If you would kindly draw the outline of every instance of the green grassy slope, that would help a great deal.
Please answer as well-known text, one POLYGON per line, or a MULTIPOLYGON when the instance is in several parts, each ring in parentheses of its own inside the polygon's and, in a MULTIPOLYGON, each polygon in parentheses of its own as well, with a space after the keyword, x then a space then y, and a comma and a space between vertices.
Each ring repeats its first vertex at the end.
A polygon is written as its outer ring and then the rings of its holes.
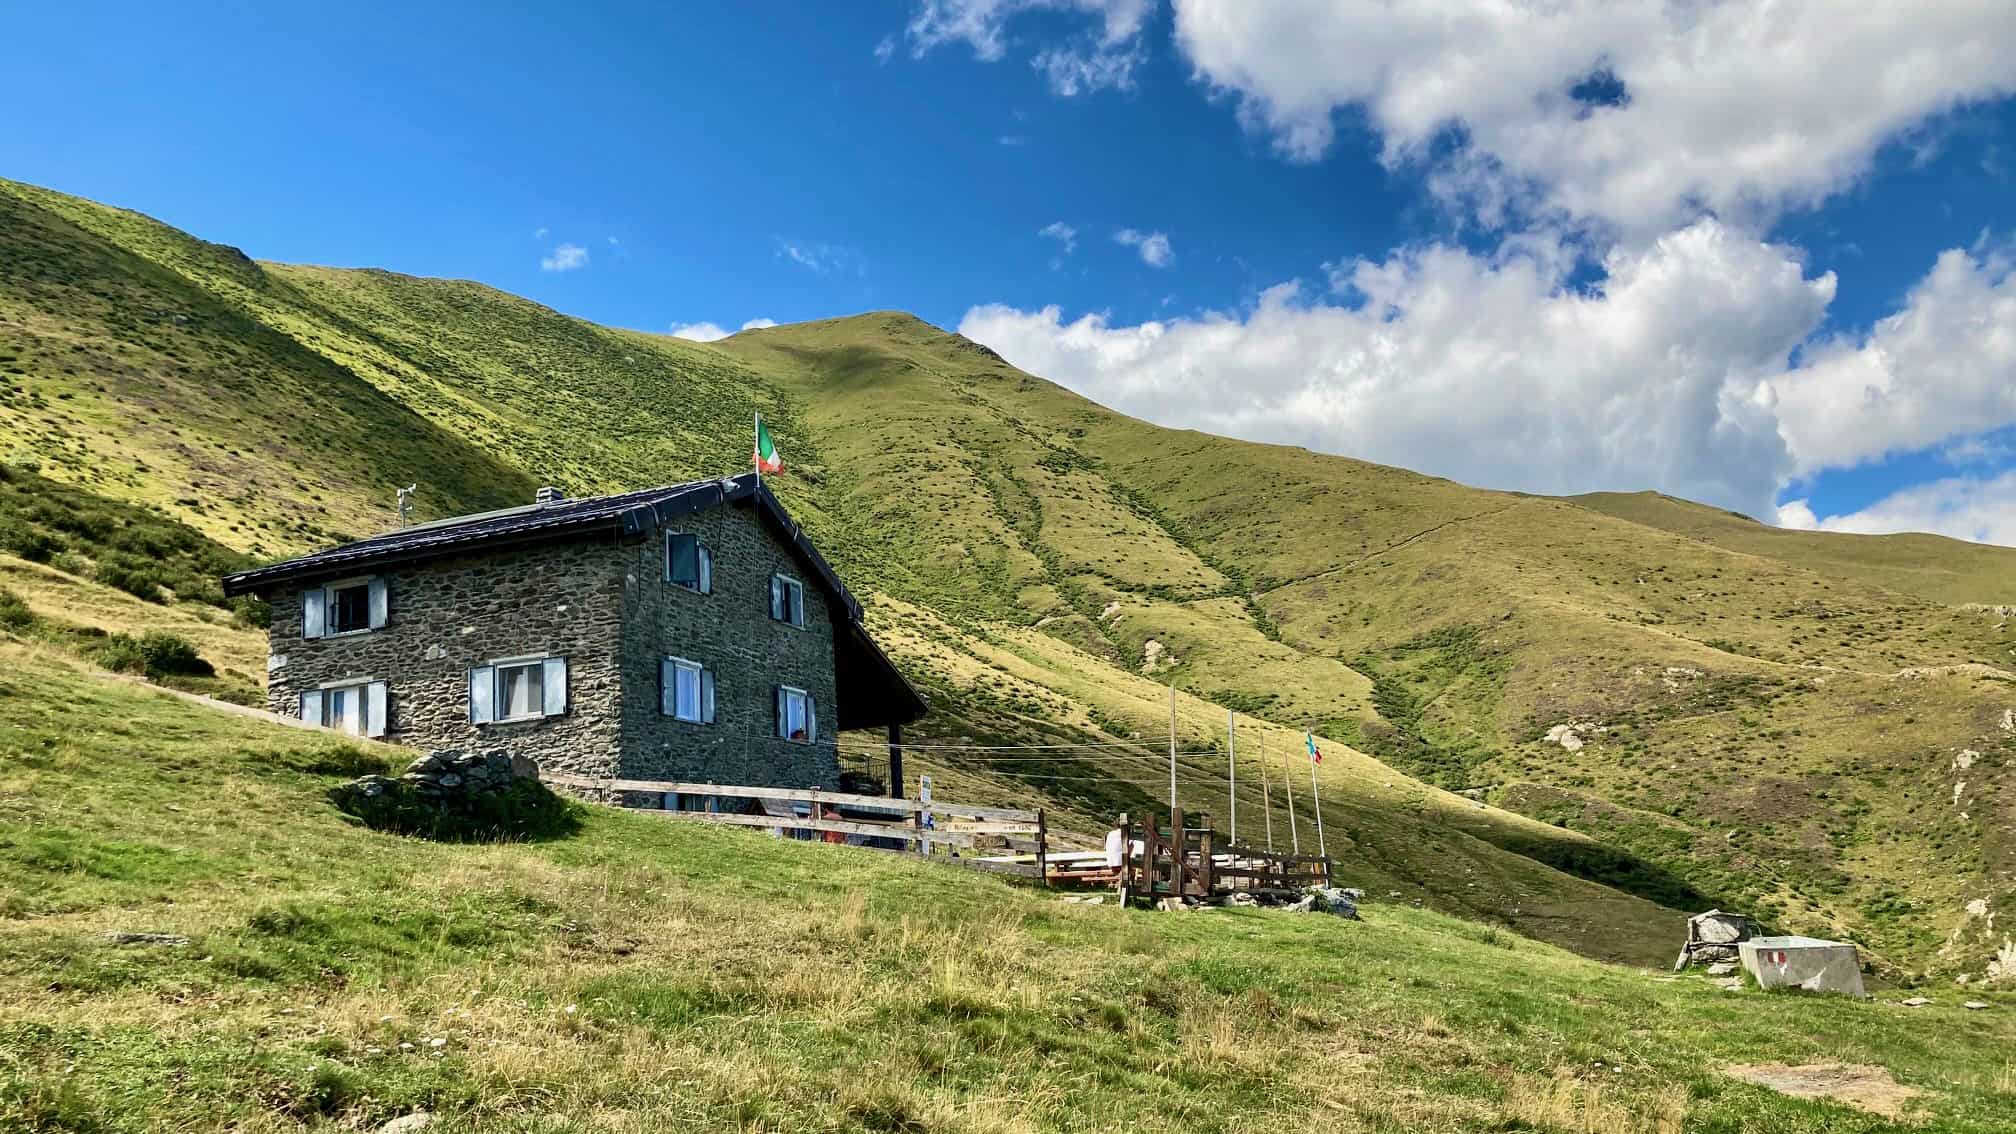
MULTIPOLYGON (((1211 700, 1345 738, 1412 775, 1596 834, 1628 857, 1606 875, 1643 893, 1739 905, 1781 924, 1856 937, 1896 967, 1977 968, 1999 943, 1978 907, 2012 916, 2012 734, 2000 725, 2015 701, 2007 618, 1969 602, 1997 600, 2016 571, 2016 552, 1920 537, 1874 540, 1803 533, 1774 551, 1550 499, 1496 493, 1359 462, 1153 427, 1106 411, 907 316, 881 313, 744 333, 718 345, 800 391, 810 425, 845 432, 847 480, 832 484, 876 523, 904 534, 903 559, 935 565, 935 580, 988 580, 961 598, 1142 670, 1146 642, 1160 643, 1156 674, 1211 700), (1572 752, 1548 736, 1573 725, 1572 752)), ((1558 848, 1532 852, 1598 877, 1604 872, 1558 848)))
POLYGON ((578 833, 530 845, 445 845, 373 833, 343 822, 323 794, 347 776, 384 767, 387 750, 229 716, 89 675, 52 656, 0 641, 0 1128, 59 1131, 368 1129, 423 1108, 448 1130, 1036 1131, 1489 1130, 2001 1131, 2016 1100, 2016 999, 1990 992, 1991 1012, 1964 1013, 1949 993, 1930 1008, 1718 989, 1705 979, 1633 972, 1403 904, 1372 902, 1362 923, 1257 910, 1170 914, 1073 905, 950 866, 584 807, 578 833), (1880 1067, 1917 1094, 1897 1123, 1835 1103, 1797 1101, 1721 1074, 1731 1063, 1836 1061, 1880 1067), (110 933, 178 934, 186 944, 117 943, 110 933))
POLYGON ((1769 527, 1748 517, 1651 492, 1632 493, 1594 493, 1566 498, 1572 503, 1648 526, 1661 528, 1725 548, 1863 580, 1949 604, 2016 604, 2016 576, 2008 549, 1922 534, 1863 535, 1805 532, 1769 527))
MULTIPOLYGON (((0 360, 5 451, 111 498, 144 501, 240 550, 270 556, 390 522, 393 485, 421 481, 423 515, 524 499, 539 482, 585 493, 739 469, 753 409, 772 421, 794 471, 778 490, 870 605, 875 625, 939 706, 921 739, 1104 744, 1165 729, 1164 681, 1182 689, 1185 750, 1220 745, 1225 707, 1244 713, 1241 786, 1258 785, 1259 738, 1277 762, 1306 727, 1331 743, 1323 790, 1350 860, 1377 886, 1592 951, 1650 961, 1671 948, 1672 906, 1735 903, 1789 928, 1854 935, 1896 971, 1978 972, 1998 943, 1985 914, 2016 919, 2016 798, 2009 795, 2010 630, 1988 602, 2007 549, 1942 550, 1814 534, 1773 552, 1656 517, 1489 491, 1345 459, 1158 428, 1109 412, 907 315, 881 313, 746 333, 709 345, 596 327, 475 284, 256 263, 122 211, 3 182, 0 197, 40 266, 4 278, 0 326, 33 330, 32 347, 0 360), (282 423, 288 382, 358 391, 324 403, 328 436, 282 423), (162 295, 208 313, 162 338, 134 320, 162 295), (224 493, 183 454, 221 452, 258 492, 224 493), (202 412, 179 401, 114 430, 149 387, 184 384, 202 412), (130 362, 140 386, 103 374, 130 362)), ((1113 750, 1111 759, 941 761, 968 794, 1045 799, 1080 827, 1159 794, 1146 752, 1113 750)), ((1185 757, 1185 796, 1222 812, 1223 777, 1210 756, 1185 757)))

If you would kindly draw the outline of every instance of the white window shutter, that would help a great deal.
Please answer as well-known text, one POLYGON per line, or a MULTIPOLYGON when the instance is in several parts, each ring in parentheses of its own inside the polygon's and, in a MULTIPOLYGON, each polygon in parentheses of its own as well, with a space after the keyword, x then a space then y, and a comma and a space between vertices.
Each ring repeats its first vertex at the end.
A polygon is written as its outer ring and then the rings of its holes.
POLYGON ((495 721, 494 701, 495 687, 495 667, 482 666, 473 668, 469 672, 469 701, 470 721, 475 724, 488 723, 495 721))
POLYGON ((698 548, 700 593, 711 594, 711 551, 703 544, 698 548))
POLYGON ((676 674, 673 662, 669 659, 661 658, 659 673, 659 678, 661 697, 661 714, 669 717, 676 716, 676 674))
POLYGON ((700 714, 702 723, 715 723, 715 678, 713 669, 703 669, 701 676, 701 710, 700 714))
POLYGON ((816 702, 811 694, 807 693, 805 697, 806 731, 808 741, 816 741, 818 737, 818 728, 816 702))
POLYGON ((784 616, 783 601, 784 586, 781 578, 773 575, 770 581, 771 618, 782 621, 784 616))
POLYGON ((805 624, 805 609, 803 587, 801 585, 792 588, 791 620, 793 625, 802 628, 805 624))
POLYGON ((548 716, 557 716, 566 713, 568 701, 567 678, 567 663, 564 657, 545 658, 543 678, 544 714, 548 716))
POLYGON ((384 628, 388 622, 389 608, 389 600, 386 580, 380 576, 374 576, 368 580, 369 614, 369 627, 374 630, 384 628))
POLYGON ((324 636, 325 630, 324 610, 325 606, 325 591, 320 587, 302 591, 302 636, 308 640, 324 636))
POLYGON ((373 681, 366 686, 366 706, 364 735, 368 737, 383 737, 387 730, 388 708, 388 687, 385 681, 373 681))
POLYGON ((773 696, 776 722, 775 735, 781 738, 787 738, 789 734, 788 719, 785 702, 786 695, 782 686, 774 687, 773 696))
POLYGON ((323 711, 323 693, 319 690, 311 690, 300 693, 300 716, 303 721, 311 724, 320 725, 324 724, 323 711))
POLYGON ((665 532, 661 552, 661 573, 662 581, 668 583, 673 579, 672 558, 673 542, 675 533, 665 532))

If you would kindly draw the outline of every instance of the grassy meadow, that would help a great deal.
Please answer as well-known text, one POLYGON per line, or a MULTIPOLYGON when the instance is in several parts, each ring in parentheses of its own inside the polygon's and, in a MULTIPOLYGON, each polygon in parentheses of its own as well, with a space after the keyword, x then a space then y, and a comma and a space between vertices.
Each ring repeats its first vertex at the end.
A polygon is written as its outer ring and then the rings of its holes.
POLYGON ((48 649, 0 642, 0 1129, 69 1130, 366 1128, 424 1108, 443 1130, 1089 1131, 1112 1130, 2003 1131, 2016 1107, 2016 997, 1991 993, 1992 1010, 1965 1013, 1949 991, 1927 1008, 1745 991, 1598 963, 1509 933, 1375 897, 1362 923, 1258 910, 1168 914, 1075 904, 955 867, 583 807, 575 835, 513 846, 437 844, 367 831, 347 823, 323 797, 333 783, 396 759, 396 751, 234 717, 100 678, 48 649), (1823 1060, 1885 1068, 1911 1094, 1894 1120, 1828 1101, 1799 1101, 1722 1074, 1732 1064, 1823 1060), (179 935, 187 944, 115 943, 119 932, 179 935))

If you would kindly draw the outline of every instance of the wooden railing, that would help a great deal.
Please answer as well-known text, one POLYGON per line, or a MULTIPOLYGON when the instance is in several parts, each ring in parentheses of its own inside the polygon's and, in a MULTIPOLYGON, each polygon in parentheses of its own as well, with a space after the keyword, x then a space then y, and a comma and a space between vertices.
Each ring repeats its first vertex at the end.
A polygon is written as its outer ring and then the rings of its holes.
POLYGON ((1332 867, 1326 857, 1285 854, 1219 842, 1215 832, 1195 813, 1186 818, 1201 821, 1199 826, 1186 826, 1184 813, 1175 812, 1167 825, 1155 819, 1130 822, 1121 827, 1125 850, 1116 878, 1124 901, 1136 898, 1204 899, 1236 891, 1289 894, 1313 885, 1329 885, 1332 867))
POLYGON ((940 847, 950 851, 962 865, 1044 880, 1047 872, 1048 834, 1044 811, 971 805, 936 799, 927 804, 920 800, 809 789, 588 777, 541 772, 543 783, 605 802, 620 804, 630 795, 702 797, 731 802, 728 810, 679 810, 632 806, 633 810, 659 817, 720 825, 833 834, 893 841, 905 850, 928 854, 940 847), (1017 841, 1033 846, 1035 864, 982 860, 961 853, 1014 847, 1017 841), (787 806, 766 809, 765 804, 787 806))

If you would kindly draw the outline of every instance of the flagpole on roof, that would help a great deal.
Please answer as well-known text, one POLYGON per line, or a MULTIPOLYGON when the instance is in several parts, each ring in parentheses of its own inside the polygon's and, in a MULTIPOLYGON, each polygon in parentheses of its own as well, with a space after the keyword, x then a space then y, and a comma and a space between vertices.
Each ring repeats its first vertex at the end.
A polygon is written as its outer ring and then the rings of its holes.
POLYGON ((752 444, 752 464, 755 474, 757 487, 760 491, 762 476, 760 449, 760 442, 762 431, 760 409, 754 412, 754 440, 752 444))

